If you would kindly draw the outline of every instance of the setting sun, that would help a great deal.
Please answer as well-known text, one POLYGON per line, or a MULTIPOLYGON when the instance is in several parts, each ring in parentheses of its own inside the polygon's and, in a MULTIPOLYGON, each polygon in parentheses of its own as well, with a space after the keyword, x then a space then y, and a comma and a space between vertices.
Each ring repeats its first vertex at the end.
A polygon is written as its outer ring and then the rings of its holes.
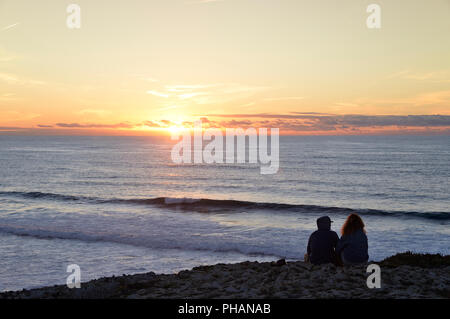
POLYGON ((187 130, 187 128, 182 126, 171 126, 166 129, 166 130, 170 132, 171 134, 183 132, 183 131, 187 130))

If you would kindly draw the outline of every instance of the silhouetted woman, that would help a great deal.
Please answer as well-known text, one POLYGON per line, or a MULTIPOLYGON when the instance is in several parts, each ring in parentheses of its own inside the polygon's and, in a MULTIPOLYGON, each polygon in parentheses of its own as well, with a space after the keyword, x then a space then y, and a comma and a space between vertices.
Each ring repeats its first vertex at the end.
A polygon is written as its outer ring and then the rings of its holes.
POLYGON ((341 237, 336 248, 336 252, 344 265, 349 265, 365 263, 369 260, 368 251, 368 241, 364 227, 365 226, 361 218, 356 214, 350 214, 347 218, 341 230, 341 237))

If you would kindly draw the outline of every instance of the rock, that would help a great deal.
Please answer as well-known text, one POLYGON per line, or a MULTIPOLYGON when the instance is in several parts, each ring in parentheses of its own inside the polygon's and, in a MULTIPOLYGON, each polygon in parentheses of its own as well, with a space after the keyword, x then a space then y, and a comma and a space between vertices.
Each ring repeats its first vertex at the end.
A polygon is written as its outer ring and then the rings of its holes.
POLYGON ((285 259, 281 259, 279 260, 270 264, 273 266, 282 266, 286 265, 286 263, 285 259))
POLYGON ((65 285, 13 292, 0 293, 0 299, 9 298, 61 298, 65 299, 90 298, 128 298, 132 299, 153 298, 269 298, 450 298, 450 267, 424 268, 408 265, 382 268, 382 289, 368 289, 366 285, 366 273, 364 267, 335 267, 331 265, 321 265, 315 266, 301 262, 288 262, 282 259, 276 262, 258 263, 245 263, 230 265, 205 266, 171 275, 157 275, 153 273, 97 279, 83 284, 81 289, 68 289, 65 285))

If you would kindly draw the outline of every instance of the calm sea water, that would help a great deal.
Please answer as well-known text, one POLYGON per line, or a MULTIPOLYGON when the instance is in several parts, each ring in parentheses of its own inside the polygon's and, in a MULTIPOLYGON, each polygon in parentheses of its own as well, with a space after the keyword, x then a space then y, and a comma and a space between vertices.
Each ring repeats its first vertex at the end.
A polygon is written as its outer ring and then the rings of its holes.
POLYGON ((450 232, 450 137, 387 136, 371 137, 280 137, 280 171, 274 175, 261 175, 259 166, 246 164, 174 165, 169 157, 173 142, 162 138, 136 137, 22 137, 0 136, 0 257, 0 290, 12 290, 66 283, 66 266, 75 263, 81 267, 83 281, 103 276, 151 271, 169 273, 204 264, 250 260, 302 259, 308 236, 315 228, 315 219, 327 214, 335 221, 333 227, 338 230, 349 213, 356 211, 364 218, 369 239, 369 254, 373 261, 406 250, 449 254, 450 232))

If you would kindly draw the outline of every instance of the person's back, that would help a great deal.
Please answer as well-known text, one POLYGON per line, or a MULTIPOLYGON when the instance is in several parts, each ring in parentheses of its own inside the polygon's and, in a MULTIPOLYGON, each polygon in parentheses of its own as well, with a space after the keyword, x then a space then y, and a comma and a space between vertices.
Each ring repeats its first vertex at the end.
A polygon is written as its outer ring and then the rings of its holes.
POLYGON ((342 263, 349 265, 354 264, 363 263, 367 262, 369 258, 368 251, 368 239, 365 232, 364 228, 364 224, 359 216, 355 214, 351 214, 344 225, 342 231, 342 236, 339 241, 336 248, 336 252, 341 259, 342 263))
POLYGON ((331 219, 327 216, 317 219, 318 230, 312 233, 309 239, 307 247, 307 254, 311 263, 314 264, 335 263, 336 259, 335 248, 339 239, 337 233, 331 230, 331 219))
POLYGON ((357 230, 349 235, 342 236, 338 243, 336 250, 343 260, 344 264, 358 263, 362 263, 367 262, 368 258, 368 240, 366 234, 361 230, 357 230))

